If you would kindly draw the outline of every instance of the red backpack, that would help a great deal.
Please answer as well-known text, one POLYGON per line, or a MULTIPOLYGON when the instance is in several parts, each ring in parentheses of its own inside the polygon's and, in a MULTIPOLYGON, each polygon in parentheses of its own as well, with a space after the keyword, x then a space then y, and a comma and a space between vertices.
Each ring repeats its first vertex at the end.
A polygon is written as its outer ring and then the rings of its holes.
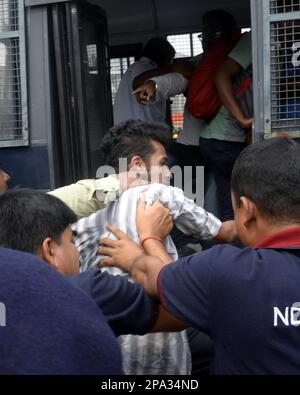
POLYGON ((188 86, 187 95, 187 103, 189 111, 194 117, 205 119, 210 119, 214 117, 222 105, 213 81, 213 77, 218 68, 237 43, 241 37, 241 33, 239 29, 233 33, 231 38, 221 38, 203 57, 193 73, 188 86))

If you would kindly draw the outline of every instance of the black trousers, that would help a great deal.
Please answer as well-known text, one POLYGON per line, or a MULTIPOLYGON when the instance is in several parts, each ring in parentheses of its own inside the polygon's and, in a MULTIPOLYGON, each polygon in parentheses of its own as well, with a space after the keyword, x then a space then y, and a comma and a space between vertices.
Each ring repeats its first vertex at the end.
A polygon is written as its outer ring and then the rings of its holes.
MULTIPOLYGON (((172 166, 179 166, 183 170, 184 166, 193 166, 193 180, 192 178, 193 186, 194 191, 196 184, 196 166, 204 166, 197 146, 187 145, 175 142, 169 144, 167 151, 168 153, 168 165, 171 169, 172 166)), ((178 249, 187 244, 197 242, 193 237, 185 235, 174 226, 174 227, 171 233, 171 236, 177 248, 178 249)), ((184 182, 184 180, 181 181, 184 182)))
POLYGON ((246 147, 246 143, 232 142, 214 139, 200 138, 199 143, 199 147, 200 155, 205 165, 209 165, 212 169, 214 173, 217 186, 217 191, 219 206, 220 206, 221 216, 220 220, 225 221, 233 219, 234 217, 231 199, 231 175, 233 167, 241 151, 246 147))

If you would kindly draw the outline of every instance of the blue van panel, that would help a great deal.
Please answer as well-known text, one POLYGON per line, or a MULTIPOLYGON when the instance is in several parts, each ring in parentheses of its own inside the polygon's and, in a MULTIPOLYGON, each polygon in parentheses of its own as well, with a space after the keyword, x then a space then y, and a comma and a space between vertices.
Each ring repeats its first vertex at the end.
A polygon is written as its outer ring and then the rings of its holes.
POLYGON ((50 190, 50 178, 49 174, 48 151, 47 146, 35 146, 31 147, 2 148, 0 148, 0 162, 2 162, 2 168, 9 173, 12 177, 9 183, 9 188, 17 186, 46 190, 50 190))

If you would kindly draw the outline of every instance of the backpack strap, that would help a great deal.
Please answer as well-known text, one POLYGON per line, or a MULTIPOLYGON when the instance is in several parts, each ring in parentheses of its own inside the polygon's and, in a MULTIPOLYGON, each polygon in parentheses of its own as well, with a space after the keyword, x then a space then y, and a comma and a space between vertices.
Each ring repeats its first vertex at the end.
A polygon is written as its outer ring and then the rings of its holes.
POLYGON ((253 81, 253 79, 250 75, 244 79, 241 84, 237 86, 234 90, 235 94, 238 94, 243 92, 245 93, 251 85, 253 81))

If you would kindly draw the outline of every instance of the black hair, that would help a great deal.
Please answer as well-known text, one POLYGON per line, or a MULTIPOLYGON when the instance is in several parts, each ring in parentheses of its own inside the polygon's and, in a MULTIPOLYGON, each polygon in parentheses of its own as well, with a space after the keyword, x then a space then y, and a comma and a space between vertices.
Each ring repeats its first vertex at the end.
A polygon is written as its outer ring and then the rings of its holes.
POLYGON ((262 214, 275 222, 285 220, 300 222, 300 142, 286 138, 275 138, 268 140, 262 141, 249 146, 241 153, 237 160, 233 169, 231 185, 232 189, 237 205, 239 205, 240 197, 244 196, 253 201, 262 214))
POLYGON ((116 172, 119 172, 119 158, 126 158, 128 165, 132 158, 137 155, 147 164, 151 155, 155 152, 155 148, 151 142, 151 140, 155 141, 161 144, 166 148, 169 141, 169 129, 165 124, 154 122, 144 122, 140 120, 128 120, 109 129, 109 130, 104 137, 101 148, 105 157, 105 164, 114 168, 116 172))
POLYGON ((161 65, 165 63, 169 63, 175 55, 175 50, 173 46, 167 41, 167 39, 161 36, 157 36, 150 39, 145 45, 142 52, 142 56, 143 56, 147 57, 153 61, 158 65, 161 65))
POLYGON ((236 27, 236 22, 233 16, 229 13, 221 9, 216 9, 207 12, 203 15, 202 19, 204 30, 206 30, 208 26, 209 28, 209 32, 216 32, 220 31, 224 35, 232 33, 232 32, 236 27))
POLYGON ((77 221, 77 216, 68 206, 56 197, 35 190, 16 188, 0 194, 0 246, 31 253, 36 254, 43 241, 49 236, 59 244, 63 232, 69 225, 77 221))

